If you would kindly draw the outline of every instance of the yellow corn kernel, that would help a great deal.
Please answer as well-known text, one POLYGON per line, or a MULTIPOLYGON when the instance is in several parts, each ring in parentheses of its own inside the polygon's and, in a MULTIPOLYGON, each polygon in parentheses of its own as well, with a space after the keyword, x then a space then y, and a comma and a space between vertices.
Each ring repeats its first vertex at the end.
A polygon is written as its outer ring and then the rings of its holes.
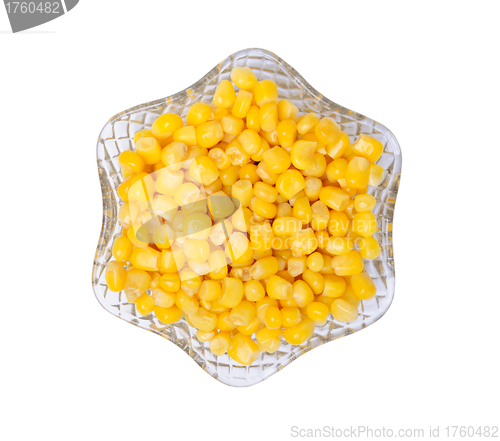
POLYGON ((266 310, 264 316, 264 325, 269 329, 280 329, 282 326, 282 317, 281 312, 279 308, 275 306, 269 306, 266 310))
POLYGON ((216 105, 213 104, 209 107, 211 107, 212 113, 209 119, 210 120, 214 120, 219 121, 225 116, 229 114, 229 109, 216 106, 216 105))
POLYGON ((345 132, 341 132, 339 141, 333 144, 328 145, 327 150, 327 154, 333 159, 341 158, 347 149, 350 145, 350 141, 349 137, 345 132))
MULTIPOLYGON (((276 275, 282 278, 292 284, 295 280, 295 276, 294 278, 287 270, 281 270, 276 273, 276 275)), ((289 299, 282 299, 279 301, 288 302, 286 303, 290 302, 293 303, 293 299, 291 298, 289 299)))
POLYGON ((251 336, 252 335, 260 328, 261 324, 261 323, 257 316, 253 316, 255 317, 245 326, 238 326, 237 329, 242 334, 251 336))
POLYGON ((214 338, 217 333, 217 331, 215 330, 208 332, 198 330, 196 334, 197 339, 201 342, 208 342, 213 338, 214 338))
POLYGON ((118 195, 123 202, 128 202, 129 200, 129 194, 130 188, 133 182, 134 176, 135 178, 135 174, 136 173, 132 174, 127 178, 118 186, 117 191, 118 195))
POLYGON ((232 337, 231 332, 227 331, 220 331, 210 340, 209 344, 210 350, 213 354, 217 356, 221 356, 225 354, 228 350, 231 345, 232 337))
POLYGON ((325 287, 322 295, 326 297, 331 297, 335 298, 340 297, 345 293, 346 287, 346 282, 344 278, 333 274, 324 276, 325 280, 325 287))
POLYGON ((263 252, 271 249, 274 238, 274 234, 271 226, 269 222, 266 222, 262 224, 258 224, 250 222, 250 234, 251 248, 257 252, 253 255, 255 259, 258 260, 255 255, 258 252, 263 252))
POLYGON ((217 328, 221 331, 225 332, 235 330, 236 326, 233 322, 229 320, 230 315, 230 311, 226 310, 218 314, 217 324, 217 328))
MULTIPOLYGON (((178 210, 178 206, 173 197, 160 194, 154 197, 151 208, 153 213, 157 215, 170 222, 172 221, 178 210)), ((158 178, 156 183, 158 186, 158 178)))
POLYGON ((315 133, 319 141, 327 145, 333 145, 338 143, 341 138, 341 131, 340 127, 335 120, 329 117, 323 117, 318 123, 315 127, 315 133))
POLYGON ((120 262, 116 261, 112 261, 107 264, 106 268, 106 272, 105 276, 108 289, 113 292, 117 292, 122 291, 125 287, 126 276, 126 272, 123 266, 120 262))
POLYGON ((222 118, 221 123, 222 128, 224 133, 232 135, 237 135, 241 133, 245 125, 244 120, 233 115, 227 115, 222 118))
POLYGON ((308 224, 312 219, 312 211, 309 200, 306 196, 302 196, 295 200, 293 207, 293 216, 298 219, 301 220, 303 224, 308 224))
POLYGON ((295 142, 291 148, 291 160, 294 166, 295 167, 300 170, 309 170, 314 168, 314 154, 317 147, 317 143, 310 141, 300 140, 295 142))
POLYGON ((298 325, 301 321, 301 314, 299 308, 295 307, 284 307, 281 309, 282 323, 282 327, 289 328, 298 325))
POLYGON ((372 195, 366 194, 358 194, 354 199, 354 207, 357 212, 370 211, 374 208, 376 204, 376 200, 375 199, 372 195))
POLYGON ((127 236, 122 235, 117 238, 114 242, 112 249, 112 254, 114 258, 118 261, 128 262, 132 253, 134 246, 128 238, 127 236))
POLYGON ((283 278, 276 275, 272 275, 268 280, 266 286, 266 291, 269 297, 279 300, 282 299, 290 299, 292 296, 292 284, 283 278))
POLYGON ((348 205, 350 200, 349 196, 346 192, 339 188, 331 186, 327 186, 322 189, 320 193, 320 201, 329 207, 337 211, 344 211, 348 205))
POLYGON ((183 126, 183 122, 180 116, 172 113, 166 113, 157 118, 153 124, 151 130, 154 137, 161 142, 167 140, 173 136, 174 132, 183 126))
POLYGON ((175 305, 171 306, 173 307, 166 308, 159 306, 154 307, 154 312, 157 318, 162 322, 166 324, 171 324, 180 321, 184 316, 184 312, 179 308, 175 305))
MULTIPOLYGON (((257 175, 261 178, 263 182, 267 183, 268 185, 272 185, 277 184, 278 175, 272 171, 270 167, 263 161, 261 161, 258 166, 256 171, 257 175)), ((302 178, 303 180, 302 174, 301 176, 299 171, 299 174, 302 178)), ((266 152, 269 151, 268 149, 266 152)))
POLYGON ((182 312, 189 315, 194 314, 198 311, 199 307, 199 301, 194 297, 187 295, 183 290, 179 290, 176 295, 176 299, 175 304, 182 312))
MULTIPOLYGON (((296 301, 292 298, 284 300, 279 300, 279 305, 280 303, 281 308, 296 308, 298 307, 296 301)), ((292 284, 292 296, 293 294, 293 288, 294 278, 287 275, 289 278, 289 280, 292 284)), ((279 272, 278 275, 282 274, 283 272, 279 272)), ((284 272, 285 275, 287 273, 285 272, 284 272)))
POLYGON ((142 158, 145 164, 154 164, 160 161, 161 155, 161 146, 157 139, 153 137, 144 137, 139 139, 135 144, 135 150, 138 155, 142 158))
POLYGON ((303 343, 309 339, 313 335, 315 326, 314 321, 309 318, 303 318, 300 323, 292 327, 286 328, 283 333, 283 336, 288 343, 292 345, 299 345, 303 343))
POLYGON ((317 232, 325 230, 327 228, 330 217, 330 213, 329 213, 328 209, 324 203, 320 201, 316 201, 311 207, 312 214, 311 217, 311 226, 313 230, 317 232))
POLYGON ((222 80, 219 84, 215 92, 213 100, 213 104, 221 108, 230 108, 233 104, 235 102, 236 96, 233 86, 230 81, 226 80, 222 80))
POLYGON ((262 300, 265 296, 265 291, 261 283, 256 280, 250 280, 244 284, 244 290, 245 298, 249 301, 257 302, 262 300))
POLYGON ((352 149, 355 155, 363 157, 367 159, 371 163, 375 163, 381 156, 383 151, 383 147, 382 143, 373 137, 365 134, 362 134, 356 142, 352 145, 352 149))
POLYGON ((175 292, 179 291, 181 282, 180 279, 179 274, 175 273, 167 273, 160 277, 160 284, 162 289, 168 292, 175 292))
POLYGON ((154 300, 156 305, 160 306, 164 308, 169 308, 173 306, 175 302, 176 296, 176 294, 172 292, 167 292, 160 288, 156 288, 152 290, 152 297, 154 300))
POLYGON ((293 277, 296 277, 303 273, 306 268, 306 262, 307 258, 304 256, 300 257, 290 257, 288 261, 287 262, 287 270, 289 275, 293 277))
POLYGON ((247 326, 254 318, 256 314, 255 307, 253 303, 246 300, 242 300, 241 302, 232 309, 229 316, 229 320, 236 326, 247 326))
POLYGON ((277 103, 278 111, 278 117, 280 121, 296 121, 298 116, 298 108, 290 101, 286 99, 282 99, 277 103))
POLYGON ((302 228, 302 223, 300 220, 293 217, 281 217, 275 219, 273 223, 273 231, 275 235, 280 236, 285 236, 300 231, 302 228))
POLYGON ((152 313, 155 308, 155 301, 152 297, 147 294, 143 294, 135 301, 136 311, 142 316, 146 316, 152 313))
POLYGON ((198 187, 194 184, 190 182, 181 184, 175 191, 174 197, 175 202, 180 206, 181 206, 193 203, 197 201, 200 195, 200 191, 198 187))
POLYGON ((306 262, 308 269, 314 272, 319 272, 324 266, 324 259, 322 254, 318 252, 315 252, 308 256, 306 262))
POLYGON ((364 267, 361 255, 355 250, 351 250, 348 254, 344 255, 336 256, 333 258, 331 263, 336 275, 341 276, 350 276, 361 273, 364 267))
POLYGON ((315 234, 318 245, 318 249, 327 251, 326 250, 326 246, 328 242, 329 236, 327 232, 323 231, 316 231, 315 234))
POLYGON ((323 275, 319 273, 312 271, 308 269, 304 271, 302 277, 303 281, 305 281, 312 290, 314 294, 319 295, 324 291, 325 283, 325 279, 323 275))
POLYGON ((260 107, 267 103, 271 103, 278 104, 278 94, 277 87, 274 81, 270 80, 262 80, 255 85, 253 89, 253 94, 256 104, 260 107))
POLYGON ((287 170, 291 163, 290 155, 283 148, 276 146, 266 151, 262 156, 264 161, 271 171, 276 174, 280 174, 287 170))
POLYGON ((239 303, 240 303, 243 297, 243 285, 242 281, 236 278, 227 277, 222 280, 222 289, 221 294, 218 301, 222 305, 228 308, 233 308, 239 303))
POLYGON ((189 318, 192 324, 195 328, 206 332, 210 332, 216 329, 217 323, 217 315, 212 312, 200 307, 194 314, 190 314, 189 318))
POLYGON ((253 258, 252 257, 254 252, 251 248, 247 236, 243 232, 237 231, 232 233, 227 241, 226 250, 226 255, 233 263, 240 264, 244 263, 253 258))
POLYGON ((190 126, 188 125, 177 129, 173 136, 174 142, 182 142, 188 146, 192 146, 196 145, 197 140, 196 139, 196 131, 194 126, 190 126))
POLYGON ((318 245, 314 231, 310 228, 308 228, 292 234, 291 235, 291 240, 290 247, 294 256, 302 256, 310 254, 316 250, 318 245))
POLYGON ((193 260, 196 262, 206 262, 210 254, 210 246, 206 240, 192 239, 186 239, 183 247, 186 258, 193 260))
POLYGON ((319 119, 317 115, 313 113, 309 113, 301 117, 297 122, 297 128, 298 132, 300 135, 304 135, 310 132, 315 129, 316 125, 319 123, 319 119))
POLYGON ((206 280, 201 283, 199 294, 198 294, 201 300, 212 301, 218 299, 221 293, 221 287, 220 283, 215 280, 206 280))
POLYGON ((224 133, 220 122, 216 120, 212 120, 196 126, 196 136, 198 145, 205 148, 209 148, 214 146, 224 138, 224 133))
POLYGON ((145 225, 143 225, 134 232, 134 228, 130 228, 127 233, 127 236, 132 243, 135 247, 144 248, 148 246, 150 242, 150 235, 145 225))
POLYGON ((376 164, 371 164, 369 170, 370 175, 369 177, 369 181, 368 185, 371 186, 377 186, 381 184, 384 179, 386 175, 386 171, 380 166, 376 164))
POLYGON ((279 348, 281 344, 280 337, 282 334, 281 328, 271 330, 264 327, 256 333, 256 337, 257 343, 260 349, 264 352, 272 353, 276 352, 279 348))
POLYGON ((267 219, 271 219, 275 217, 277 212, 277 208, 275 204, 269 203, 262 200, 256 197, 253 197, 250 203, 250 209, 255 213, 267 219))
POLYGON ((326 170, 327 165, 325 157, 323 154, 316 152, 313 156, 313 167, 302 171, 304 176, 321 177, 323 176, 326 170))
POLYGON ((161 258, 159 264, 161 271, 165 273, 173 273, 181 269, 185 262, 185 258, 184 253, 182 248, 173 245, 171 250, 162 250, 161 258))
POLYGON ((181 282, 181 290, 185 292, 188 295, 193 295, 198 293, 203 280, 202 276, 191 270, 186 268, 181 271, 179 275, 181 282))
POLYGON ((249 90, 253 88, 257 83, 257 78, 253 71, 252 71, 250 67, 247 66, 243 67, 234 67, 231 72, 231 80, 235 85, 241 89, 245 89, 249 90))
POLYGON ((204 240, 208 239, 211 231, 212 223, 210 217, 205 214, 199 213, 192 213, 184 218, 183 227, 183 234, 189 239, 193 239, 204 240))
POLYGON ((381 252, 381 248, 376 238, 371 237, 363 238, 359 243, 359 251, 363 259, 372 260, 380 256, 381 252))
POLYGON ((352 322, 356 320, 359 315, 357 307, 353 305, 347 301, 343 299, 336 299, 331 306, 331 311, 332 315, 337 321, 342 322, 352 322))
POLYGON ((259 107, 255 106, 251 106, 246 116, 246 124, 247 128, 252 130, 258 133, 260 130, 259 111, 259 107))
POLYGON ((305 307, 314 300, 314 294, 310 286, 303 280, 296 280, 292 285, 292 297, 295 302, 300 309, 305 307))
POLYGON ((278 113, 276 104, 272 102, 268 102, 261 107, 259 111, 259 121, 261 129, 266 132, 272 132, 277 129, 278 121, 278 113))
POLYGON ((334 183, 345 177, 345 172, 349 163, 343 158, 337 158, 328 164, 326 171, 327 177, 330 182, 334 183))
POLYGON ((232 165, 227 168, 221 171, 219 176, 223 185, 226 186, 232 186, 238 179, 238 174, 240 167, 235 165, 232 165))
POLYGON ((346 237, 330 237, 326 248, 327 252, 335 256, 348 254, 353 248, 353 243, 351 239, 346 237))
POLYGON ((360 305, 361 301, 361 299, 356 296, 352 287, 350 283, 348 284, 347 285, 346 290, 342 297, 339 297, 344 300, 345 300, 356 307, 356 308, 360 305))
POLYGON ((267 296, 266 296, 260 301, 256 302, 256 314, 260 321, 263 323, 265 319, 265 313, 268 307, 270 306, 274 306, 278 307, 280 305, 279 304, 278 300, 272 298, 267 296))
POLYGON ((270 256, 265 258, 258 260, 253 264, 250 270, 250 275, 253 280, 259 280, 266 279, 274 275, 278 272, 279 268, 278 260, 274 256, 270 256))
POLYGON ((370 163, 366 158, 362 157, 355 157, 349 162, 345 172, 345 179, 347 186, 357 189, 362 188, 368 185, 370 174, 370 169, 369 171, 370 163))
POLYGON ((322 188, 323 187, 322 182, 319 178, 315 177, 307 177, 305 180, 305 185, 306 183, 304 190, 305 194, 311 202, 315 202, 319 199, 319 195, 322 188))
MULTIPOLYGON (((249 92, 244 90, 240 90, 237 95, 236 99, 232 108, 232 115, 238 118, 246 118, 251 107, 252 99, 252 94, 249 92)), ((248 125, 248 120, 247 123, 248 125)))
POLYGON ((139 173, 143 171, 145 166, 144 160, 135 152, 127 150, 120 154, 118 159, 122 169, 126 170, 133 173, 139 173))
POLYGON ((269 146, 275 146, 279 144, 278 134, 277 130, 271 131, 273 132, 268 132, 261 130, 259 133, 262 138, 262 142, 266 142, 269 146))
POLYGON ((135 248, 131 255, 130 260, 134 268, 147 271, 157 271, 159 267, 160 252, 148 246, 144 248, 135 248))
POLYGON ((278 218, 285 217, 291 217, 293 213, 293 210, 289 203, 283 202, 284 203, 280 203, 277 207, 277 213, 276 217, 278 218))
MULTIPOLYGON (((220 280, 226 277, 228 273, 228 270, 226 262, 226 256, 224 250, 215 250, 210 256, 208 262, 210 270, 208 276, 212 279, 216 280, 220 280)), ((213 308, 213 304, 212 306, 211 310, 213 308)))
POLYGON ((173 196, 176 190, 182 183, 184 179, 184 172, 180 170, 173 170, 169 167, 164 168, 158 173, 156 181, 156 191, 165 195, 173 196))
POLYGON ((281 146, 286 149, 292 148, 296 140, 297 136, 297 132, 296 123, 293 121, 280 121, 276 128, 278 135, 278 139, 281 146))
POLYGON ((136 132, 134 136, 134 143, 136 143, 140 138, 147 137, 152 137, 153 135, 150 129, 144 129, 136 132))
POLYGON ((212 114, 212 109, 207 103, 197 102, 192 105, 188 111, 186 118, 186 122, 188 126, 197 126, 206 122, 211 118, 212 114))
POLYGON ((367 211, 365 211, 360 213, 356 213, 353 218, 353 231, 357 234, 365 238, 373 236, 377 229, 377 223, 374 213, 367 211))
POLYGON ((297 170, 286 170, 285 172, 280 174, 275 182, 276 182, 276 188, 280 194, 282 194, 287 200, 292 198, 299 192, 305 188, 305 180, 302 174, 297 170))
POLYGON ((372 298, 376 295, 377 290, 375 285, 372 279, 368 273, 364 272, 359 274, 353 275, 350 280, 350 284, 356 297, 362 300, 368 300, 372 298))
MULTIPOLYGON (((252 216, 252 212, 248 208, 244 207, 241 207, 235 211, 231 218, 231 221, 233 225, 234 229, 244 232, 249 232, 250 228, 252 216)), ((238 181, 241 182, 243 181, 238 181)))
POLYGON ((218 222, 213 225, 209 237, 213 244, 219 246, 223 244, 229 237, 233 231, 233 226, 229 220, 225 219, 218 222))
POLYGON ((218 147, 211 149, 208 154, 208 157, 212 160, 219 170, 224 170, 228 168, 231 164, 231 162, 225 151, 218 147))
POLYGON ((151 276, 145 271, 137 269, 131 269, 126 272, 125 283, 123 288, 128 301, 131 302, 135 302, 140 296, 144 294, 149 287, 151 283, 151 276))
POLYGON ((335 300, 335 298, 331 297, 327 297, 323 295, 318 295, 320 296, 316 296, 315 301, 318 302, 325 304, 329 309, 330 311, 331 306, 335 300))
POLYGON ((257 359, 261 352, 257 344, 253 341, 251 337, 241 333, 237 333, 232 339, 231 344, 227 352, 230 357, 237 362, 243 365, 250 365, 257 359))
POLYGON ((348 217, 345 212, 337 211, 332 210, 329 215, 328 227, 328 231, 333 238, 340 238, 346 235, 349 227, 349 221, 348 217))
POLYGON ((246 129, 240 133, 237 139, 238 144, 240 148, 245 153, 248 161, 249 156, 254 154, 258 152, 261 147, 261 138, 258 133, 251 129, 246 129))
POLYGON ((200 156, 194 159, 193 159, 189 168, 189 173, 197 182, 201 183, 205 186, 212 184, 219 176, 219 170, 214 162, 207 156, 200 156))
POLYGON ((253 196, 253 190, 251 181, 247 180, 238 180, 232 187, 231 193, 232 197, 237 199, 242 207, 247 207, 249 206, 253 196))
POLYGON ((168 167, 170 171, 179 170, 183 166, 183 162, 188 158, 188 148, 186 144, 182 142, 172 142, 163 149, 161 153, 161 160, 164 165, 168 167))
POLYGON ((276 189, 270 185, 259 181, 254 184, 253 194, 260 199, 268 203, 274 203, 278 197, 278 193, 276 189))
POLYGON ((323 303, 315 301, 309 304, 306 309, 307 317, 314 321, 315 326, 324 326, 327 320, 328 316, 330 312, 330 307, 323 303))
POLYGON ((135 175, 132 180, 128 195, 131 201, 138 201, 143 204, 142 207, 147 207, 147 203, 152 201, 155 190, 155 184, 152 178, 152 176, 144 172, 142 172, 135 175))

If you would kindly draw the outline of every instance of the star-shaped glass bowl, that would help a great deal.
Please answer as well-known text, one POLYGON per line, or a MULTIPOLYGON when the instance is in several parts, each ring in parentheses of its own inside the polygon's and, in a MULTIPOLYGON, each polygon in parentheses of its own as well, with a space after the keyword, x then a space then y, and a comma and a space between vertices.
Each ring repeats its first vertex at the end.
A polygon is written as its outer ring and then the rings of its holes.
POLYGON ((112 314, 132 324, 160 335, 180 347, 206 372, 223 383, 232 386, 249 386, 260 382, 272 375, 300 356, 318 346, 363 329, 375 322, 388 310, 394 295, 395 281, 392 230, 395 202, 400 179, 402 161, 400 148, 394 135, 383 125, 333 102, 321 95, 293 68, 276 55, 266 50, 252 48, 237 52, 220 63, 192 86, 174 95, 130 108, 114 116, 104 127, 99 136, 97 147, 97 162, 103 202, 103 223, 93 266, 92 281, 95 295, 103 307, 112 314), (384 147, 383 154, 377 163, 387 171, 386 177, 378 187, 370 187, 368 192, 376 198, 377 204, 373 211, 377 219, 378 227, 376 236, 383 252, 376 260, 365 260, 365 270, 369 273, 377 287, 377 294, 373 299, 361 302, 359 318, 355 321, 347 324, 334 320, 331 315, 324 326, 316 327, 314 335, 302 345, 290 345, 283 338, 281 347, 273 354, 261 353, 258 359, 250 366, 241 366, 227 355, 216 357, 210 351, 207 343, 200 342, 196 337, 196 331, 184 319, 172 325, 165 325, 152 314, 148 316, 137 314, 134 303, 128 303, 123 292, 111 292, 107 287, 105 276, 105 267, 112 258, 112 248, 114 240, 121 235, 122 228, 118 222, 118 210, 121 203, 116 190, 123 180, 118 159, 121 152, 134 149, 134 135, 138 130, 149 129, 159 115, 169 112, 177 113, 184 119, 190 106, 199 101, 211 104, 217 85, 221 80, 228 79, 234 66, 250 66, 259 80, 270 79, 276 82, 280 98, 288 98, 299 108, 299 114, 311 112, 334 118, 349 136, 352 144, 361 134, 368 134, 380 140, 384 147))

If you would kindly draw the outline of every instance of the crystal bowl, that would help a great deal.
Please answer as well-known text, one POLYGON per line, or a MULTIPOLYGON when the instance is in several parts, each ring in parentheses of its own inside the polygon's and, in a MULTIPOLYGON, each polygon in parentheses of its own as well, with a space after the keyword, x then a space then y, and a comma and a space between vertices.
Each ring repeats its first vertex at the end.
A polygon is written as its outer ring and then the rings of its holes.
POLYGON ((400 180, 402 159, 398 142, 392 133, 383 125, 333 102, 321 95, 293 68, 273 53, 262 49, 251 48, 237 52, 220 63, 192 86, 169 97, 139 105, 121 112, 109 120, 100 133, 97 145, 97 162, 103 202, 103 223, 93 265, 92 282, 95 295, 102 306, 112 314, 136 326, 153 332, 176 344, 192 358, 199 366, 214 378, 225 384, 233 386, 249 386, 260 382, 277 372, 305 353, 320 345, 363 329, 375 322, 388 310, 394 297, 395 276, 392 240, 392 227, 396 196, 400 180), (369 134, 384 144, 383 154, 377 162, 388 173, 379 187, 370 187, 368 192, 376 198, 377 204, 373 211, 377 219, 378 229, 376 236, 383 252, 377 259, 365 262, 365 269, 371 276, 377 288, 377 294, 373 299, 361 302, 359 318, 355 321, 347 324, 334 320, 331 315, 324 327, 316 327, 314 335, 302 345, 290 345, 283 338, 281 347, 273 354, 261 353, 258 359, 250 366, 240 365, 228 356, 214 356, 210 351, 207 343, 200 342, 196 337, 196 331, 184 319, 172 325, 164 325, 154 315, 142 316, 137 313, 133 303, 128 303, 123 292, 111 292, 106 285, 105 268, 112 255, 112 244, 121 233, 122 228, 117 220, 120 201, 116 191, 122 180, 118 158, 121 152, 134 148, 133 140, 136 130, 150 129, 157 116, 171 111, 185 117, 190 106, 197 101, 211 103, 217 86, 221 80, 230 78, 230 72, 234 66, 250 66, 260 80, 270 79, 276 82, 280 98, 288 98, 299 108, 300 114, 311 112, 334 118, 349 136, 352 144, 361 134, 369 134))

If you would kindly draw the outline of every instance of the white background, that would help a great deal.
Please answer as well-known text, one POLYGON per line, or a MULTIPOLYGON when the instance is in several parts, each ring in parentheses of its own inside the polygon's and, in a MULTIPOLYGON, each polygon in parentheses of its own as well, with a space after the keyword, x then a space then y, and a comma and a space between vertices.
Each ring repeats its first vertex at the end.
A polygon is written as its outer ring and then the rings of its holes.
POLYGON ((271 1, 233 2, 81 0, 74 10, 59 19, 23 33, 11 35, 6 13, 0 9, 1 238, 1 291, 0 438, 6 440, 127 440, 132 439, 291 440, 291 427, 312 428, 367 425, 373 428, 424 428, 453 425, 499 425, 499 257, 500 90, 498 2, 423 2, 271 1), (394 242, 397 276, 395 301, 386 315, 367 330, 316 349, 266 381, 250 388, 230 388, 210 378, 182 351, 170 343, 113 317, 97 303, 91 288, 91 266, 101 226, 102 207, 95 156, 97 136, 109 117, 131 106, 176 93, 194 83, 226 56, 246 47, 261 47, 277 53, 328 98, 385 124, 396 136, 403 151, 403 171, 394 224, 394 242))

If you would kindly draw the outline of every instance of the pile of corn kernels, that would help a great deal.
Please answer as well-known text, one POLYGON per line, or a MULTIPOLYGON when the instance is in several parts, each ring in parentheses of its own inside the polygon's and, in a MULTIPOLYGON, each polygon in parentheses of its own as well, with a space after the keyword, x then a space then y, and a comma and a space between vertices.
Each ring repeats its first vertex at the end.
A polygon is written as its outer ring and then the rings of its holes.
POLYGON ((375 259, 382 253, 376 238, 375 198, 367 193, 368 187, 380 185, 385 175, 384 169, 375 163, 382 155, 383 145, 372 136, 362 135, 353 145, 334 119, 310 113, 299 116, 298 108, 287 99, 279 99, 276 84, 270 80, 259 81, 249 67, 235 67, 231 73, 231 82, 225 79, 218 84, 212 104, 197 102, 191 106, 184 121, 178 114, 161 114, 149 130, 140 130, 134 137, 135 149, 121 153, 119 161, 124 179, 117 191, 123 201, 118 214, 123 233, 114 241, 112 252, 114 259, 106 267, 106 279, 109 290, 124 293, 128 302, 135 303, 137 313, 143 316, 154 314, 161 323, 170 324, 184 319, 197 330, 197 339, 207 343, 217 357, 226 353, 237 362, 246 365, 252 364, 261 352, 274 353, 280 348, 282 338, 294 346, 304 343, 313 335, 315 328, 325 325, 330 313, 339 323, 357 320, 360 301, 374 298, 377 288, 364 268, 363 259, 375 259))

